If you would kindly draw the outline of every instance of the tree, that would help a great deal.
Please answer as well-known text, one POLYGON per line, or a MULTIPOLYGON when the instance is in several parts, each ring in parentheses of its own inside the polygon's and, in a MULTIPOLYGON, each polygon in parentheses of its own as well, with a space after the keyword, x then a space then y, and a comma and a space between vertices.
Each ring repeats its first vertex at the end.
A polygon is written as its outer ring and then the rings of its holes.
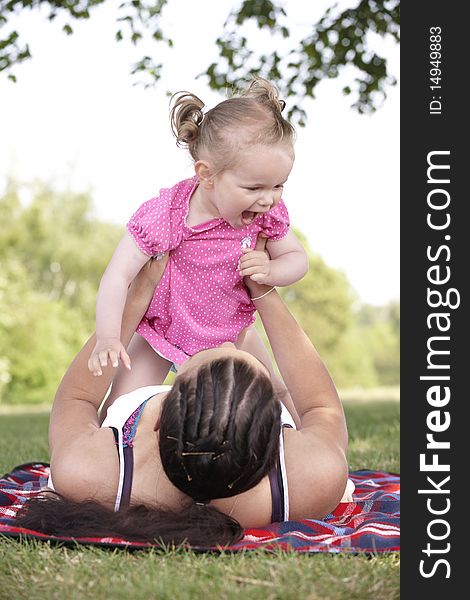
POLYGON ((59 382, 75 353, 89 334, 90 330, 79 312, 71 308, 65 301, 51 298, 43 292, 36 290, 32 284, 28 267, 15 257, 2 258, 2 271, 0 275, 0 304, 2 308, 0 319, 0 402, 12 404, 47 403, 52 401, 59 382))
POLYGON ((340 387, 371 387, 378 384, 378 379, 370 349, 362 338, 357 326, 357 299, 346 277, 341 271, 329 267, 320 256, 313 254, 304 235, 299 230, 294 231, 308 253, 309 259, 309 271, 305 277, 293 286, 279 289, 281 295, 300 324, 314 344, 331 373, 336 385, 340 387))
POLYGON ((45 403, 52 400, 57 386, 71 359, 94 328, 95 300, 100 278, 122 232, 114 225, 91 221, 91 199, 83 194, 59 193, 42 184, 37 185, 31 202, 26 206, 20 202, 17 185, 10 183, 6 193, 0 200, 0 213, 7 226, 0 228, 0 343, 0 402, 15 403, 45 403))
POLYGON ((386 85, 393 85, 397 82, 388 72, 386 58, 375 53, 370 46, 367 34, 374 32, 382 36, 389 35, 399 42, 399 0, 360 0, 354 8, 338 11, 336 4, 327 10, 323 17, 312 25, 310 33, 296 45, 283 52, 276 50, 259 55, 250 49, 250 41, 238 31, 244 23, 251 20, 255 21, 259 29, 266 29, 279 38, 289 39, 290 33, 286 12, 281 4, 267 0, 245 0, 239 9, 232 11, 227 20, 223 35, 216 40, 221 61, 215 62, 206 70, 211 88, 219 89, 229 85, 236 85, 247 76, 247 65, 251 64, 250 73, 258 74, 276 83, 285 97, 293 96, 299 101, 289 109, 289 117, 294 117, 302 125, 306 115, 300 104, 307 97, 315 97, 315 89, 323 78, 337 78, 344 66, 353 65, 357 76, 351 83, 343 88, 343 94, 355 96, 352 106, 360 113, 369 113, 375 110, 381 97, 386 98, 386 85))
MULTIPOLYGON (((301 103, 308 97, 315 97, 316 87, 323 78, 337 78, 345 66, 352 66, 355 77, 343 88, 343 93, 353 97, 352 106, 360 113, 372 113, 386 96, 387 86, 396 84, 396 79, 388 72, 387 59, 373 50, 370 41, 370 32, 399 40, 399 0, 358 0, 357 6, 341 11, 335 5, 328 9, 319 21, 311 25, 310 33, 291 47, 288 16, 282 2, 267 0, 244 0, 228 15, 222 35, 215 41, 219 52, 219 61, 210 64, 204 74, 213 89, 223 89, 227 86, 238 85, 251 74, 259 74, 276 83, 284 97, 294 97, 296 102, 290 109, 288 116, 302 125, 307 117, 301 103), (272 51, 259 55, 251 49, 252 43, 244 34, 244 25, 254 22, 258 29, 268 31, 273 38, 272 51), (282 53, 276 49, 281 41, 286 48, 282 53)), ((171 38, 165 35, 161 24, 163 9, 169 0, 125 0, 120 4, 116 40, 129 39, 135 46, 148 34, 157 43, 173 46, 171 38)), ((61 14, 71 21, 90 18, 92 9, 106 0, 69 0, 65 3, 54 0, 0 0, 0 27, 7 25, 11 14, 29 8, 47 7, 51 21, 61 14)), ((21 41, 18 31, 10 31, 0 42, 0 71, 5 71, 8 77, 15 80, 14 67, 31 56, 29 46, 21 41)), ((163 64, 154 62, 151 56, 146 55, 132 67, 132 73, 148 75, 152 84, 160 79, 163 64)), ((66 34, 73 34, 72 27, 68 21, 63 27, 66 34)))
POLYGON ((371 353, 375 370, 381 385, 398 385, 400 378, 400 305, 396 302, 391 302, 385 306, 379 307, 367 305, 362 306, 358 318, 358 323, 361 334, 371 353))
POLYGON ((280 293, 316 347, 330 371, 337 386, 343 388, 394 385, 399 384, 400 338, 400 306, 396 301, 380 307, 359 303, 345 275, 340 271, 329 267, 321 257, 312 253, 304 236, 297 229, 295 233, 308 253, 310 266, 308 274, 299 282, 291 287, 280 289, 280 293))
POLYGON ((4 197, 0 199, 1 214, 9 226, 0 230, 0 257, 13 257, 28 267, 31 286, 54 300, 63 300, 71 307, 79 310, 92 327, 94 318, 95 298, 101 276, 123 231, 121 227, 93 220, 91 215, 92 201, 88 194, 82 193, 59 192, 44 183, 36 183, 32 190, 33 199, 26 207, 20 202, 18 186, 11 181, 4 197))
POLYGON ((364 337, 361 330, 357 327, 356 314, 353 322, 349 328, 344 332, 334 350, 333 357, 327 363, 332 373, 334 381, 337 387, 342 389, 361 388, 370 388, 380 386, 381 382, 374 363, 373 350, 368 342, 364 337))

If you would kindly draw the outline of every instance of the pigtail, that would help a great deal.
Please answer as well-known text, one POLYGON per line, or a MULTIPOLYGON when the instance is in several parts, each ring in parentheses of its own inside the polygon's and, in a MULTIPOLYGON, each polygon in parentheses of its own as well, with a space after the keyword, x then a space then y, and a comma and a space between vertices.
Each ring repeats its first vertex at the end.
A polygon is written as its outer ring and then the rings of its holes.
POLYGON ((245 90, 241 92, 241 96, 255 99, 258 102, 271 108, 275 112, 281 113, 284 109, 286 104, 285 101, 279 98, 279 90, 271 83, 269 81, 258 76, 253 76, 250 84, 245 90))
POLYGON ((170 121, 172 131, 176 138, 177 146, 188 148, 193 155, 192 147, 197 143, 199 136, 199 129, 204 117, 202 110, 204 106, 202 100, 192 93, 183 91, 173 94, 170 105, 170 121))

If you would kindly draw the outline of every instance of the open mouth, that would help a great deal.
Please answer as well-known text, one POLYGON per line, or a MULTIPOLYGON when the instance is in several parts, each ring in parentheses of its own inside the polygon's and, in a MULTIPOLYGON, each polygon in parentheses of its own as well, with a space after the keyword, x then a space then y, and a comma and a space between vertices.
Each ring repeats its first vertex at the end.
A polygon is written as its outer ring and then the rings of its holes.
POLYGON ((244 225, 250 225, 259 213, 252 211, 250 211, 246 210, 248 211, 243 211, 241 215, 241 219, 244 225))

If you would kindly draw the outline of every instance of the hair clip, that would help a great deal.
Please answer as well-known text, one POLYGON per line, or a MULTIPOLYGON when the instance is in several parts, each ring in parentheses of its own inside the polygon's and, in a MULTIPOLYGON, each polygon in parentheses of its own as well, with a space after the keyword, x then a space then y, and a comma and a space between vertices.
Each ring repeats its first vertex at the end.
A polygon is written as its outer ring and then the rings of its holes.
POLYGON ((228 450, 224 450, 224 451, 212 457, 212 459, 213 461, 218 459, 222 456, 228 452, 228 450))
POLYGON ((241 475, 234 480, 234 481, 227 485, 228 490, 229 489, 232 489, 235 483, 240 479, 241 479, 242 475, 241 473, 241 475))
POLYGON ((192 480, 192 478, 187 470, 185 465, 183 461, 184 460, 180 460, 181 464, 185 472, 188 482, 191 482, 192 480))
POLYGON ((230 444, 228 440, 224 440, 221 445, 223 447, 225 446, 226 448, 217 454, 213 453, 216 455, 212 458, 212 460, 216 460, 232 449, 230 447, 226 447, 230 444))
POLYGON ((176 438, 172 436, 167 435, 166 438, 174 441, 179 442, 178 438, 176 438))
POLYGON ((213 455, 216 453, 214 452, 209 452, 202 451, 198 452, 183 452, 182 451, 181 456, 190 456, 209 455, 213 455))

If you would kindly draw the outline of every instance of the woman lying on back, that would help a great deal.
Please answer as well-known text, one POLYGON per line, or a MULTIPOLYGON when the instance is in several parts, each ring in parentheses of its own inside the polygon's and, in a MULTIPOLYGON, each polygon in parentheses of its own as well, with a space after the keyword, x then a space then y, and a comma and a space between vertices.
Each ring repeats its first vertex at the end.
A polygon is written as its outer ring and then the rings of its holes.
MULTIPOLYGON (((197 353, 180 368, 172 386, 146 386, 116 399, 100 427, 99 410, 115 371, 108 365, 99 379, 89 372, 87 362, 95 338, 90 339, 74 360, 59 386, 51 413, 49 436, 51 455, 51 486, 56 491, 42 494, 22 508, 17 524, 54 535, 81 536, 120 536, 128 539, 180 544, 183 540, 193 545, 231 544, 241 538, 244 528, 262 527, 270 522, 324 517, 348 494, 347 433, 343 410, 330 376, 315 349, 276 291, 244 278, 263 323, 285 386, 274 380, 266 367, 251 355, 229 344, 197 353), (283 401, 290 406, 294 419, 287 413, 283 401)), ((148 263, 130 288, 122 325, 122 339, 128 343, 164 270, 166 259, 148 263)))

